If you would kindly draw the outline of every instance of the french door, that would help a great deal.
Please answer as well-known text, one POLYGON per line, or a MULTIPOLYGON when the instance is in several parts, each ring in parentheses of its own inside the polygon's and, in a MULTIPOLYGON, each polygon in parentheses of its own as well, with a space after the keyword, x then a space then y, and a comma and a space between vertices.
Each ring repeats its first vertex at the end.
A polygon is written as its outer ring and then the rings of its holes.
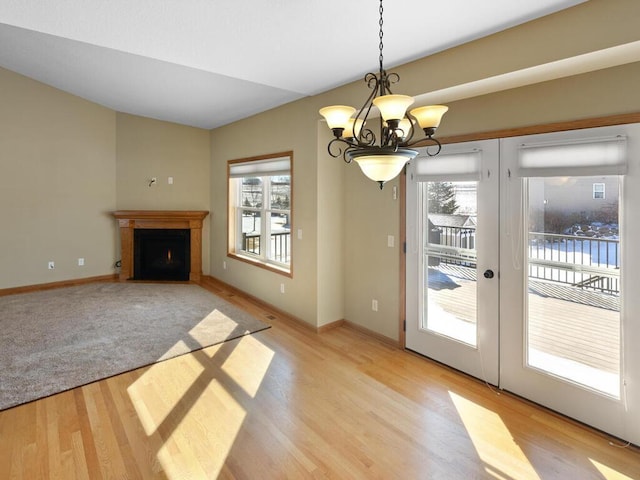
POLYGON ((640 125, 626 125, 444 146, 439 157, 419 157, 407 167, 406 251, 406 348, 417 352, 633 443, 640 443, 640 319, 640 250, 636 247, 640 232, 640 125))
POLYGON ((640 378, 637 344, 640 340, 638 324, 637 275, 640 262, 635 246, 640 230, 634 209, 640 208, 638 161, 640 157, 640 125, 626 125, 501 139, 501 156, 504 168, 501 207, 502 252, 501 316, 501 387, 616 436, 636 443, 640 442, 640 392, 632 387, 640 378))
POLYGON ((419 156, 408 168, 407 237, 407 304, 406 347, 495 385, 499 384, 498 355, 498 255, 498 141, 490 141, 444 146, 438 157, 419 156))

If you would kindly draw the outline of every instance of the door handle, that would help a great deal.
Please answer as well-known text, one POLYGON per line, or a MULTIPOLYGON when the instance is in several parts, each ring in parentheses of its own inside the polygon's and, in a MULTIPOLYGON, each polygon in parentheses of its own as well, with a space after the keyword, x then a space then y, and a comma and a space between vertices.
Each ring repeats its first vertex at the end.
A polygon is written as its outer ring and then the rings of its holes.
POLYGON ((491 269, 487 269, 484 273, 484 278, 488 279, 492 279, 494 277, 494 273, 491 269))

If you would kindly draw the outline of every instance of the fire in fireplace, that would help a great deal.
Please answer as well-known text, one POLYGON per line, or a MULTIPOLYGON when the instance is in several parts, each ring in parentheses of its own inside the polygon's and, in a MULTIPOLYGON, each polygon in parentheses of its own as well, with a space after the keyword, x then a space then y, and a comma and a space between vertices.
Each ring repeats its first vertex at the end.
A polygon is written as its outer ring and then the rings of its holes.
POLYGON ((190 265, 190 229, 134 229, 134 272, 133 279, 141 280, 189 281, 190 265))

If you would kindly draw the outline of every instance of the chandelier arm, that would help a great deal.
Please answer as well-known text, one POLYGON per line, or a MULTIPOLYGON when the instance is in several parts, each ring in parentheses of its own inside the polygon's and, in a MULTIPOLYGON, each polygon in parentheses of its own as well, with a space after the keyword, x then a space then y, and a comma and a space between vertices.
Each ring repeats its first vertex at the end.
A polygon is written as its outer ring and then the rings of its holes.
POLYGON ((395 130, 391 131, 389 135, 390 135, 389 145, 394 148, 393 149, 395 153, 402 145, 403 144, 402 139, 403 138, 398 135, 398 130, 395 130))
POLYGON ((378 80, 379 76, 374 73, 370 72, 365 75, 364 79, 367 84, 368 88, 376 92, 378 87, 379 79, 378 80))
POLYGON ((359 145, 364 147, 373 145, 376 141, 376 137, 373 131, 365 126, 370 114, 373 104, 372 102, 376 95, 380 80, 374 73, 367 73, 365 76, 365 80, 372 91, 356 115, 356 120, 362 120, 362 126, 355 139, 359 145))
POLYGON ((411 142, 414 137, 419 126, 416 118, 407 111, 406 114, 406 118, 409 120, 410 124, 409 132, 403 132, 405 135, 405 137, 401 144, 403 146, 408 146, 413 144, 411 142))
POLYGON ((346 152, 352 149, 357 147, 358 145, 345 139, 341 138, 334 138, 328 143, 327 150, 330 156, 334 158, 342 157, 346 163, 351 163, 351 160, 346 160, 346 152))
POLYGON ((393 85, 400 82, 400 78, 399 74, 395 73, 396 72, 388 73, 385 71, 385 79, 386 77, 385 86, 385 94, 393 94, 392 90, 391 89, 391 85, 393 85))
POLYGON ((397 144, 397 137, 395 134, 396 132, 390 128, 386 122, 380 116, 380 122, 381 138, 380 147, 387 147, 389 146, 395 148, 397 147, 396 142, 397 144))
POLYGON ((437 156, 440 152, 442 148, 442 146, 440 142, 436 139, 431 136, 427 138, 434 143, 433 144, 437 146, 437 149, 433 153, 429 151, 429 147, 426 148, 426 152, 428 156, 432 157, 437 156))
POLYGON ((427 142, 426 151, 427 155, 431 157, 436 156, 440 153, 442 148, 442 144, 435 138, 430 135, 428 137, 423 139, 419 139, 413 142, 403 144, 402 146, 410 147, 418 145, 422 146, 427 142), (434 146, 438 148, 433 152, 429 152, 429 148, 434 146))
POLYGON ((352 163, 353 160, 351 156, 348 156, 348 153, 352 151, 357 150, 358 147, 354 146, 349 146, 349 147, 345 149, 342 155, 342 158, 344 162, 348 164, 352 163))
POLYGON ((360 147, 368 147, 373 146, 376 142, 376 138, 375 134, 372 130, 363 127, 361 130, 360 135, 357 139, 358 145, 360 147))

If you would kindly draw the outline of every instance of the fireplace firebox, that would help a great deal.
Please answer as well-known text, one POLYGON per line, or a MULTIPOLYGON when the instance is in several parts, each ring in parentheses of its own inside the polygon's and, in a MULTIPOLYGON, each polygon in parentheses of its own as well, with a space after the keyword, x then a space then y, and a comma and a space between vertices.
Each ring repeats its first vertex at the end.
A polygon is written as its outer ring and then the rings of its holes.
POLYGON ((190 229, 134 229, 134 271, 133 279, 142 280, 188 281, 190 270, 190 229))

